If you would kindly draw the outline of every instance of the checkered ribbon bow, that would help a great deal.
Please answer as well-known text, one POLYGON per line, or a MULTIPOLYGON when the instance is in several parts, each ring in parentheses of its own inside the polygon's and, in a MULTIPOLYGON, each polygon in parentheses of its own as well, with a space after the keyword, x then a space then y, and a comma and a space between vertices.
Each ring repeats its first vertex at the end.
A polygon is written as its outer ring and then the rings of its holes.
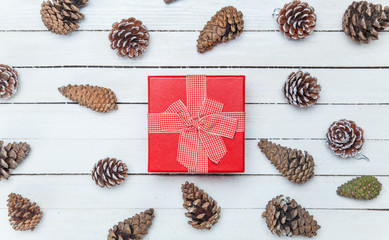
POLYGON ((206 97, 206 76, 187 76, 186 91, 187 89, 187 106, 180 100, 177 101, 170 105, 164 113, 157 113, 149 114, 149 132, 170 133, 179 133, 179 141, 177 155, 177 161, 189 170, 189 172, 208 172, 208 158, 213 162, 217 164, 226 154, 227 150, 222 137, 233 139, 238 129, 238 122, 240 118, 239 128, 242 128, 242 118, 244 124, 244 113, 240 112, 226 113, 222 112, 223 108, 223 104, 215 100, 210 99, 206 97))

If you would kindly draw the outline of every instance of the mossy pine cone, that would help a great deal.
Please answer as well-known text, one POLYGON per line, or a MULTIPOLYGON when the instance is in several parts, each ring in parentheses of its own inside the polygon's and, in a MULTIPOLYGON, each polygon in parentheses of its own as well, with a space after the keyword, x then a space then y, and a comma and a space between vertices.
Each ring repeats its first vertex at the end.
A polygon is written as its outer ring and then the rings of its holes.
POLYGON ((18 74, 17 74, 16 70, 7 65, 4 65, 0 64, 0 99, 7 99, 13 96, 16 92, 18 88, 19 82, 18 74))
POLYGON ((262 214, 262 218, 265 218, 268 227, 271 232, 279 236, 299 236, 312 237, 317 235, 317 230, 321 228, 313 218, 306 210, 293 199, 280 195, 268 202, 266 209, 262 214))
POLYGON ((34 202, 31 203, 29 199, 25 198, 18 194, 12 193, 8 197, 8 213, 10 224, 12 225, 13 229, 19 231, 34 230, 41 220, 43 214, 38 205, 34 202))
POLYGON ((378 181, 378 179, 373 176, 364 176, 360 177, 357 177, 338 187, 337 192, 338 195, 359 200, 370 200, 375 198, 379 195, 382 188, 382 184, 378 181))
POLYGON ((238 11, 235 7, 231 6, 226 7, 218 11, 204 27, 199 36, 197 42, 197 48, 198 52, 203 53, 208 50, 210 50, 218 43, 224 42, 234 39, 239 36, 243 31, 244 25, 243 16, 242 12, 238 11))
POLYGON ((95 165, 92 171, 92 178, 98 186, 102 187, 108 187, 108 188, 119 185, 126 179, 128 169, 126 164, 121 161, 114 158, 107 158, 103 160, 99 160, 95 165))
POLYGON ((149 209, 145 211, 132 217, 127 219, 122 222, 120 222, 111 229, 110 228, 108 236, 106 240, 137 240, 142 239, 144 235, 148 234, 148 230, 152 223, 153 218, 155 217, 154 213, 154 209, 149 209))
POLYGON ((271 142, 266 139, 261 139, 258 145, 264 154, 279 171, 285 177, 292 182, 301 184, 306 182, 314 176, 314 166, 315 166, 313 157, 305 151, 304 153, 300 150, 288 148, 271 142))
POLYGON ((30 151, 30 147, 27 143, 23 142, 18 143, 14 142, 15 143, 8 143, 5 147, 3 141, 0 141, 0 181, 3 179, 7 180, 10 176, 11 172, 11 170, 16 168, 28 155, 30 151))
POLYGON ((284 6, 280 11, 279 15, 277 19, 277 23, 279 24, 280 30, 286 37, 295 40, 302 39, 310 35, 313 31, 316 25, 316 21, 317 19, 314 8, 308 5, 308 3, 299 1, 300 0, 296 0, 285 4, 284 6))
POLYGON ((84 106, 98 112, 105 113, 109 112, 113 110, 117 110, 118 108, 117 103, 116 105, 117 99, 115 93, 110 89, 96 86, 84 85, 70 85, 64 86, 58 89, 61 94, 66 97, 73 101, 78 102, 79 105, 84 106))
POLYGON ((353 157, 361 151, 364 143, 363 129, 356 125, 354 121, 343 119, 342 120, 336 121, 331 124, 329 128, 326 136, 328 145, 335 155, 345 158, 353 157))
POLYGON ((317 78, 313 77, 307 72, 298 71, 296 72, 292 72, 289 76, 287 80, 284 85, 284 95, 288 102, 293 105, 300 107, 308 107, 314 105, 318 100, 320 96, 321 86, 317 82, 317 78))
POLYGON ((128 19, 124 19, 120 22, 113 23, 112 29, 109 35, 109 39, 111 42, 111 47, 113 50, 117 50, 117 54, 123 57, 134 58, 139 56, 143 54, 146 50, 148 46, 150 36, 145 25, 143 25, 141 21, 134 18, 130 18, 128 19))
POLYGON ((344 31, 354 42, 367 44, 371 40, 378 40, 379 32, 384 30, 389 24, 389 7, 385 6, 382 10, 382 5, 370 3, 366 1, 360 1, 358 2, 354 1, 347 9, 344 14, 342 26, 344 31))
POLYGON ((79 27, 78 23, 86 16, 80 12, 80 8, 85 6, 88 0, 51 0, 42 2, 40 11, 42 20, 44 24, 51 32, 62 35, 66 35, 78 29, 79 27))
POLYGON ((189 211, 184 215, 191 219, 188 224, 197 229, 206 229, 210 230, 212 226, 216 224, 220 217, 221 208, 217 206, 217 202, 211 197, 201 189, 200 189, 192 183, 186 182, 182 186, 183 198, 184 202, 183 207, 189 211))

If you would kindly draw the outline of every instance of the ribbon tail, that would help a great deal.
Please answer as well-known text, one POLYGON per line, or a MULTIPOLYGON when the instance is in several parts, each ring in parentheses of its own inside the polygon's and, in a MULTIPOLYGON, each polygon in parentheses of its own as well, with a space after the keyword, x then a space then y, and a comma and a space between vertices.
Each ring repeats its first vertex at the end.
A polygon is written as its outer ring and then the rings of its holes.
POLYGON ((227 151, 227 149, 223 140, 221 136, 205 133, 207 132, 200 131, 199 133, 199 137, 201 142, 205 149, 207 155, 210 160, 215 163, 218 164, 222 158, 226 155, 227 151))
POLYGON ((181 131, 179 137, 179 141, 177 155, 177 161, 186 168, 188 169, 188 172, 196 172, 203 173, 208 172, 208 161, 205 149, 201 144, 200 140, 198 136, 198 131, 194 128, 189 128, 181 131))

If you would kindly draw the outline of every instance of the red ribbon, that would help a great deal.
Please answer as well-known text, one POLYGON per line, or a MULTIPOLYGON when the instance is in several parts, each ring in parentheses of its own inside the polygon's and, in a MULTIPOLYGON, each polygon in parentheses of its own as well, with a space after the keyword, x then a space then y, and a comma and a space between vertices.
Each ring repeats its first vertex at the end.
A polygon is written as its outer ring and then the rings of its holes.
POLYGON ((185 167, 191 172, 203 173, 208 172, 208 158, 213 162, 217 164, 226 154, 227 150, 222 137, 233 139, 236 132, 244 132, 244 112, 222 112, 224 104, 206 97, 206 76, 203 75, 187 76, 186 82, 187 98, 187 106, 180 100, 179 100, 170 105, 164 113, 152 113, 148 115, 148 121, 149 133, 179 133, 179 141, 177 153, 177 161, 185 167))

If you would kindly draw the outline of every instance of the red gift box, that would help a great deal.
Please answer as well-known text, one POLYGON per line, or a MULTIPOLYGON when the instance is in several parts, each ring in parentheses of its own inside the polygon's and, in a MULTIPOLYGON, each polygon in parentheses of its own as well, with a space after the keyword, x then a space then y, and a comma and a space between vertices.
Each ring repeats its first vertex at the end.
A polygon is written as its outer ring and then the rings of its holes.
POLYGON ((148 76, 148 90, 149 94, 148 103, 149 110, 148 119, 149 161, 148 172, 194 172, 198 173, 215 172, 244 172, 244 143, 245 105, 245 76, 216 76, 191 75, 187 76, 148 76))

